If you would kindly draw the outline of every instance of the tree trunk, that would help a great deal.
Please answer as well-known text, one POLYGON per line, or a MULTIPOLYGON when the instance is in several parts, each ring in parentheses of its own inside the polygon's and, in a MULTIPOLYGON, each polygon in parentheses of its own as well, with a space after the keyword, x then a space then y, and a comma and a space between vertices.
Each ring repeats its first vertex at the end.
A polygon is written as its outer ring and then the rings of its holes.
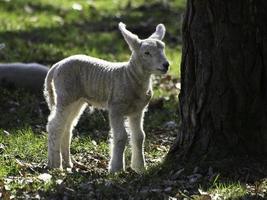
POLYGON ((208 158, 219 159, 232 155, 267 155, 267 0, 188 0, 183 25, 183 44, 181 70, 181 91, 179 96, 181 124, 176 141, 169 154, 171 156, 177 156, 181 159, 190 159, 195 160, 208 158))

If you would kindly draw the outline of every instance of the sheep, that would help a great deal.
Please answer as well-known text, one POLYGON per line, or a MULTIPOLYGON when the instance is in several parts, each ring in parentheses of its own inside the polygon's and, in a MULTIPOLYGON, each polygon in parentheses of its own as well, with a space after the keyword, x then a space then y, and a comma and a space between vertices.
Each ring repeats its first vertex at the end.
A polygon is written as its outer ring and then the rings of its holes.
MULTIPOLYGON (((47 74, 49 68, 43 65, 36 63, 0 63, 0 86, 8 88, 8 89, 12 88, 19 89, 17 88, 22 88, 29 92, 36 94, 39 96, 43 95, 42 94, 43 86, 45 78, 47 74)), ((0 50, 6 47, 4 43, 0 43, 0 50)))
POLYGON ((164 51, 165 45, 162 41, 165 34, 165 26, 162 24, 157 25, 156 30, 149 38, 142 40, 136 35, 126 29, 126 25, 120 22, 118 26, 122 34, 132 53, 128 62, 110 62, 84 55, 75 55, 64 59, 53 65, 46 77, 45 82, 44 95, 51 111, 49 116, 47 125, 48 139, 48 168, 72 168, 73 164, 70 157, 70 146, 72 135, 72 131, 78 121, 79 117, 87 106, 92 106, 96 108, 107 109, 109 113, 109 121, 111 129, 111 158, 109 164, 109 172, 116 172, 125 169, 125 164, 124 153, 127 140, 127 134, 125 126, 126 118, 129 126, 132 151, 131 162, 131 168, 138 173, 143 173, 146 168, 144 154, 144 144, 145 134, 143 128, 143 123, 144 113, 149 102, 153 94, 151 76, 153 74, 159 75, 168 73, 169 64, 164 51))
POLYGON ((0 63, 0 86, 2 86, 8 88, 16 88, 14 89, 22 88, 29 92, 30 92, 39 96, 42 96, 43 84, 49 68, 43 65, 36 63, 0 63))

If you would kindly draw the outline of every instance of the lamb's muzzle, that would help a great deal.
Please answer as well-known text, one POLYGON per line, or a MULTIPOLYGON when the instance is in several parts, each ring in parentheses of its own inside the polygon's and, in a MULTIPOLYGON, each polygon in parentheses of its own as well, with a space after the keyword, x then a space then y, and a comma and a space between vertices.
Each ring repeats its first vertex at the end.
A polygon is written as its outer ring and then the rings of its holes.
POLYGON ((54 168, 73 167, 70 156, 70 146, 73 129, 86 106, 92 106, 100 108, 106 108, 109 112, 109 119, 111 130, 111 158, 109 166, 110 173, 125 169, 124 156, 124 152, 127 139, 127 135, 125 127, 125 120, 127 119, 130 131, 131 139, 132 153, 131 166, 136 172, 141 173, 145 170, 144 145, 145 134, 143 130, 143 119, 145 110, 153 94, 152 89, 151 74, 164 74, 168 71, 169 63, 164 53, 165 44, 161 41, 165 34, 165 28, 163 24, 158 25, 155 32, 148 38, 142 40, 136 35, 127 30, 125 24, 119 22, 119 28, 132 53, 129 61, 116 63, 103 60, 83 55, 79 55, 71 56, 57 63, 51 68, 46 77, 44 93, 51 112, 49 117, 47 126, 48 136, 48 166, 54 168))

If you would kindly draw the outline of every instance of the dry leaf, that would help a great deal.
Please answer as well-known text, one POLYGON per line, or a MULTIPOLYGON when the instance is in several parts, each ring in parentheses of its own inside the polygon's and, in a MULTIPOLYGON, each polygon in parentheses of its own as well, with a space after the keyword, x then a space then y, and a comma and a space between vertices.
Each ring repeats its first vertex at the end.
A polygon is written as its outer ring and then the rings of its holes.
POLYGON ((44 181, 45 182, 49 182, 51 179, 52 177, 53 176, 47 173, 42 173, 44 174, 40 174, 38 177, 38 179, 44 181))

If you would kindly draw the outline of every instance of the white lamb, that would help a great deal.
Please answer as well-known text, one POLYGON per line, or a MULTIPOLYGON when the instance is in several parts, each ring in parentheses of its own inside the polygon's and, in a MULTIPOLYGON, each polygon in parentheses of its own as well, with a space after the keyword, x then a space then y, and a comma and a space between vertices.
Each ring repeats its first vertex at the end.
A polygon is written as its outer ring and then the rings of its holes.
POLYGON ((151 74, 163 74, 167 73, 169 66, 164 50, 165 45, 162 41, 165 34, 165 28, 163 24, 158 25, 155 32, 147 39, 142 40, 136 35, 127 30, 125 24, 119 22, 119 28, 131 50, 132 54, 128 62, 114 63, 83 55, 79 55, 71 56, 55 64, 50 70, 45 80, 45 86, 44 93, 51 112, 49 117, 47 126, 48 136, 48 166, 52 168, 72 167, 73 166, 70 156, 70 146, 73 128, 87 105, 109 110, 109 120, 111 128, 112 137, 111 146, 111 158, 109 166, 109 172, 115 172, 125 169, 124 152, 127 139, 127 135, 124 123, 126 118, 128 119, 131 136, 132 153, 131 162, 131 168, 140 174, 145 170, 144 147, 145 134, 143 130, 143 122, 144 112, 152 96, 151 74))

